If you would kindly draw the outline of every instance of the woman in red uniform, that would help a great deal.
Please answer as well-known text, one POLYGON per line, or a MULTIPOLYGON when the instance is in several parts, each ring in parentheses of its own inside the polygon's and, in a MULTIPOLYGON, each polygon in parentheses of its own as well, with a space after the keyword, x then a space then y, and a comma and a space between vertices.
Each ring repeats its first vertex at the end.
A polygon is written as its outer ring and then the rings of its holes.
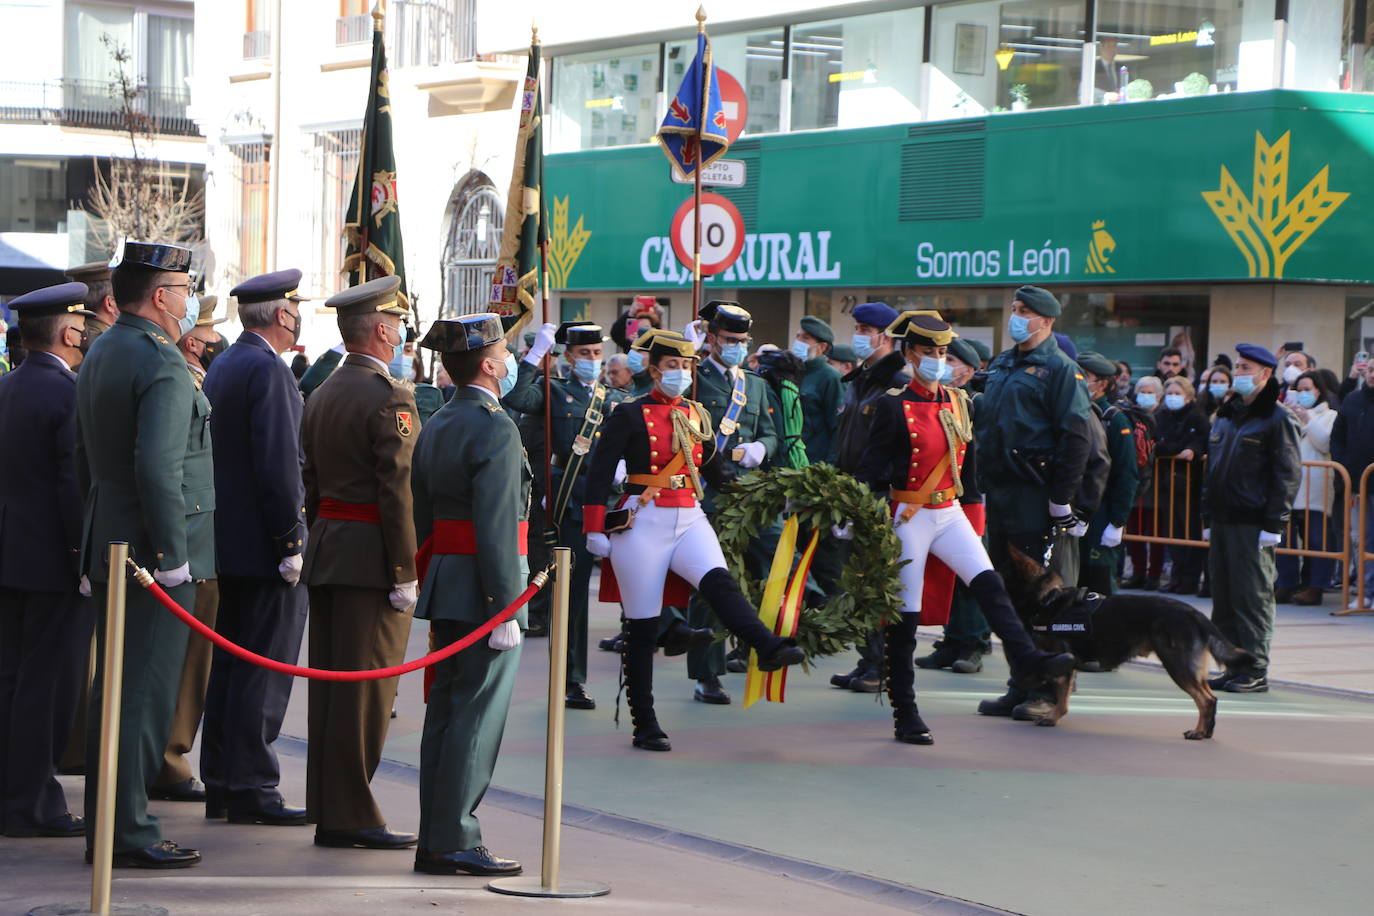
POLYGON ((764 626, 728 571, 716 536, 699 504, 702 494, 701 476, 718 490, 733 478, 715 452, 709 412, 700 404, 682 397, 690 390, 697 357, 693 345, 677 331, 656 330, 643 345, 654 387, 647 395, 618 404, 605 423, 590 459, 583 512, 588 552, 606 559, 618 586, 627 627, 623 653, 626 696, 634 725, 634 747, 667 752, 671 747, 654 714, 652 692, 652 661, 657 641, 660 611, 665 604, 686 604, 685 600, 665 601, 665 589, 674 577, 700 594, 723 625, 757 653, 759 669, 769 671, 801 662, 805 655, 793 640, 778 637, 764 626), (615 512, 606 513, 617 462, 626 464, 626 495, 615 512))
POLYGON ((895 720, 895 738, 906 743, 933 744, 930 730, 921 719, 915 700, 913 655, 928 556, 943 561, 969 587, 992 628, 1002 642, 1014 678, 1051 678, 1068 674, 1075 664, 1072 655, 1052 655, 1034 647, 980 539, 983 506, 961 507, 965 476, 972 482, 973 449, 971 402, 962 390, 941 385, 947 346, 957 336, 935 311, 907 311, 886 332, 898 340, 912 369, 913 381, 877 402, 868 445, 854 476, 880 493, 886 491, 892 503, 894 527, 902 546, 901 560, 910 561, 900 569, 904 604, 901 622, 886 627, 887 688, 895 720))

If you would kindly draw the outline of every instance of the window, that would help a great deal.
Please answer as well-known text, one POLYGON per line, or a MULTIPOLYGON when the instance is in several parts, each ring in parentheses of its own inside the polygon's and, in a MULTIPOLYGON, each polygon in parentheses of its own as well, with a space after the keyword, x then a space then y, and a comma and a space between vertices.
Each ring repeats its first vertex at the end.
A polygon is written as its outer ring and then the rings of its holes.
POLYGON ((39 233, 62 233, 67 231, 68 187, 67 160, 55 158, 2 157, 0 161, 0 232, 39 233))
POLYGON ((336 26, 336 44, 343 45, 370 41, 373 27, 368 0, 339 0, 339 16, 336 26))
POLYGON ((320 190, 319 203, 312 214, 311 238, 318 240, 318 247, 313 256, 312 287, 317 294, 326 297, 344 288, 348 282, 341 269, 346 244, 343 235, 343 222, 356 176, 361 146, 361 127, 314 133, 312 160, 317 186, 320 190))
POLYGON ((271 53, 270 39, 271 33, 269 17, 270 7, 270 0, 245 0, 246 18, 243 46, 243 59, 247 60, 267 57, 271 53))
POLYGON ((564 56, 553 60, 551 151, 561 151, 648 143, 657 131, 659 119, 655 104, 660 82, 659 69, 660 45, 647 46, 564 56))
POLYGON ((792 129, 851 128, 920 120, 921 112, 918 106, 924 9, 913 9, 793 26, 791 43, 792 129))
MULTIPOLYGON (((153 14, 132 6, 66 5, 65 61, 63 87, 64 107, 70 111, 92 113, 121 111, 123 101, 111 92, 111 74, 118 67, 113 55, 121 51, 130 55, 125 67, 132 84, 140 90, 136 106, 153 117, 156 127, 178 133, 195 133, 186 116, 191 94, 187 80, 190 75, 193 50, 193 19, 186 17, 153 14)), ((88 117, 89 126, 119 126, 88 117)))
POLYGON ((264 141, 259 142, 235 144, 231 147, 234 157, 234 181, 240 192, 236 215, 237 257, 230 262, 231 266, 228 271, 231 285, 243 279, 261 274, 266 270, 270 144, 264 141))
POLYGON ((387 35, 388 63, 393 70, 413 66, 435 66, 440 64, 471 60, 476 57, 476 43, 474 9, 475 0, 392 0, 388 8, 387 35))
MULTIPOLYGON (((747 120, 743 133, 750 134, 777 132, 780 128, 781 91, 782 86, 784 31, 780 28, 711 36, 712 57, 715 67, 726 72, 740 83, 747 100, 747 120)), ((665 83, 668 94, 676 92, 695 53, 696 42, 694 38, 688 41, 668 43, 665 49, 665 83)))
POLYGON ((444 252, 444 298, 440 308, 440 317, 487 312, 495 266, 500 253, 505 212, 503 203, 486 175, 472 172, 453 192, 448 206, 448 229, 444 252))

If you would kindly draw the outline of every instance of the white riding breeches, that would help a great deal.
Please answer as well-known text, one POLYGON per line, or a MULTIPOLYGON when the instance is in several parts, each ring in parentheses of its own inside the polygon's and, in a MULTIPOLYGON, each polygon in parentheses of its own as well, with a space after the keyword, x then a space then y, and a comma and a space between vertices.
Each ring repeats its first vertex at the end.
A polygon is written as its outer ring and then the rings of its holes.
POLYGON ((894 517, 894 528, 902 546, 901 559, 910 561, 898 571, 903 587, 903 613, 920 613, 927 556, 934 556, 949 566, 960 580, 967 584, 980 574, 993 568, 985 548, 959 503, 943 508, 921 508, 910 520, 903 523, 894 517))
POLYGON ((665 508, 651 502, 638 510, 633 527, 626 531, 609 535, 610 559, 619 587, 624 615, 630 619, 657 618, 662 610, 664 585, 669 571, 675 573, 695 589, 706 573, 727 566, 716 535, 701 507, 665 508))

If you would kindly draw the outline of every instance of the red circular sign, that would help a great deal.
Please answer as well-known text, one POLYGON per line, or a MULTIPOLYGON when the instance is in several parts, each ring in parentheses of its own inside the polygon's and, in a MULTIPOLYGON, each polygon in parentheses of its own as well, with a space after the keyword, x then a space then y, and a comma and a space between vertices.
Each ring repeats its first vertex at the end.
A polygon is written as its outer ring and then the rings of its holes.
MULTIPOLYGON (((714 275, 727 269, 740 256, 745 238, 745 229, 742 215, 730 200, 721 195, 707 192, 701 195, 702 214, 701 271, 703 276, 714 275)), ((673 219, 670 237, 673 248, 680 262, 688 268, 692 269, 695 226, 693 218, 695 200, 690 196, 677 210, 673 219)))
POLYGON ((747 95, 739 82, 725 70, 716 67, 716 75, 727 121, 726 129, 729 143, 734 143, 741 134, 746 125, 748 114, 748 106, 747 95))

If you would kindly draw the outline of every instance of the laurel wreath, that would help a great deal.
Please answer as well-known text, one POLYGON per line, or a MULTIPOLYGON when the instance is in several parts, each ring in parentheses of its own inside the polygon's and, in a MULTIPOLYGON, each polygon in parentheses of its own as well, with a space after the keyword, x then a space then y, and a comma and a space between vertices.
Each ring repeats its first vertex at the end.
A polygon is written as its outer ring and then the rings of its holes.
POLYGON ((852 477, 824 464, 801 469, 781 468, 754 472, 736 481, 718 500, 714 521, 725 559, 745 594, 757 605, 765 585, 755 575, 767 576, 767 567, 750 575, 744 562, 751 540, 779 522, 784 513, 797 517, 803 532, 796 549, 803 552, 813 529, 823 532, 818 551, 835 548, 825 543, 832 526, 852 525, 852 549, 840 577, 839 592, 816 605, 803 607, 796 639, 809 658, 833 655, 865 640, 877 627, 900 620, 902 586, 899 576, 901 547, 893 529, 888 504, 852 477))

